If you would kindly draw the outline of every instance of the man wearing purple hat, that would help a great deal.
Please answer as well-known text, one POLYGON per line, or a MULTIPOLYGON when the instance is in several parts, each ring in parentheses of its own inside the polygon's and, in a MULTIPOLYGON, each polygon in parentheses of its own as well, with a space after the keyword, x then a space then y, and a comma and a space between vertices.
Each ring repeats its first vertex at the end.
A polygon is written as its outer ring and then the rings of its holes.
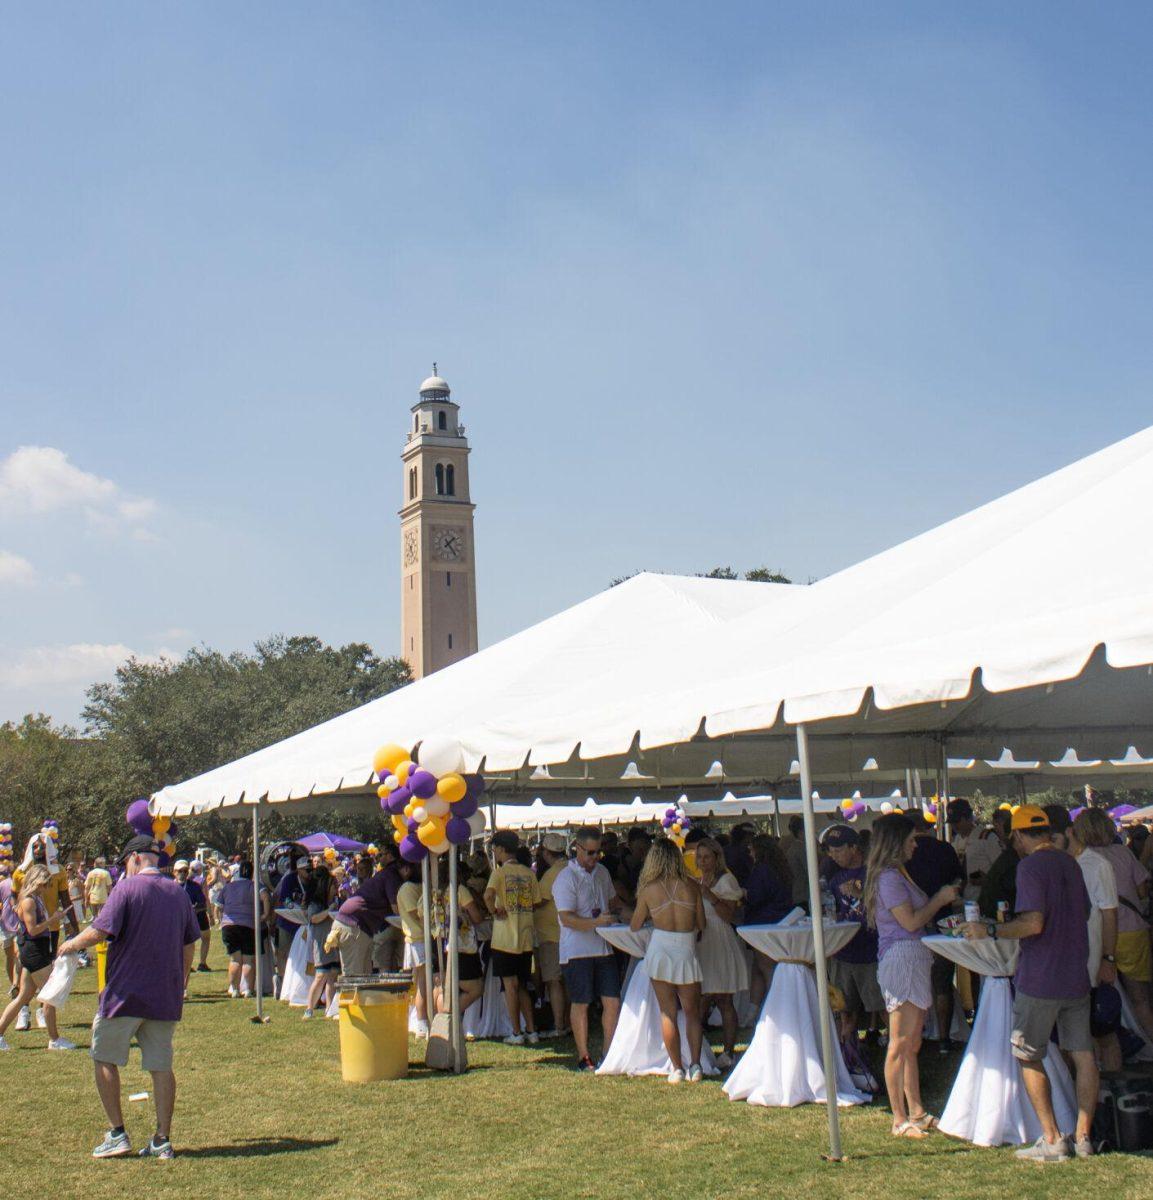
POLYGON ((182 1015, 184 987, 200 932, 191 903, 179 885, 159 871, 160 846, 151 835, 138 835, 129 840, 119 858, 126 875, 113 890, 99 915, 86 930, 59 946, 59 954, 77 953, 105 940, 108 944, 106 983, 93 1024, 90 1054, 94 1061, 97 1090, 111 1126, 93 1153, 94 1158, 120 1157, 131 1153, 131 1144, 122 1119, 119 1067, 126 1066, 133 1038, 140 1048, 143 1069, 151 1073, 156 1107, 156 1131, 139 1156, 170 1159, 174 1156, 170 1136, 176 1085, 173 1070, 173 1035, 182 1015))

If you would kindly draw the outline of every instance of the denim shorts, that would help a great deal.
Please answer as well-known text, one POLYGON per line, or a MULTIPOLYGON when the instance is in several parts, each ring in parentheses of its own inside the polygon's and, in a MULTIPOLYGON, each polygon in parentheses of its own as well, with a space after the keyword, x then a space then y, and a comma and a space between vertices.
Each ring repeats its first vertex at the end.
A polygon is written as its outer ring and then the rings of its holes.
POLYGON ((563 964, 561 969, 571 1003, 585 1005, 591 1003, 595 997, 608 998, 620 998, 620 975, 614 954, 610 953, 601 956, 574 958, 563 964))

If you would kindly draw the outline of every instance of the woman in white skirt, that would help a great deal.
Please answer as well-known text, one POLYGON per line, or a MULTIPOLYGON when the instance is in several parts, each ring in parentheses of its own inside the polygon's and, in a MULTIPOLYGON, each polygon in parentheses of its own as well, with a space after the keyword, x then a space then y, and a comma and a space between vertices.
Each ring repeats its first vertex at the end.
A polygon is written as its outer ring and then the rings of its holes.
POLYGON ((669 1083, 699 1082, 702 1077, 700 1058, 702 1040, 701 1005, 701 970, 695 946, 706 925, 700 888, 689 876, 680 850, 666 838, 658 838, 647 854, 637 884, 637 901, 630 928, 639 931, 650 918, 654 927, 644 960, 660 1010, 663 1041, 672 1065, 668 1078, 669 1083), (678 1021, 678 1002, 685 1015, 690 1064, 687 1074, 682 1067, 682 1052, 678 1021))
POLYGON ((872 827, 863 898, 868 924, 878 932, 878 980, 889 1015, 889 1041, 885 1065, 885 1080, 893 1116, 893 1135, 923 1139, 936 1125, 936 1119, 925 1111, 921 1097, 918 1060, 924 1019, 933 1002, 931 979, 931 952, 922 944, 926 924, 957 898, 958 889, 950 884, 943 887, 929 900, 904 869, 915 849, 914 822, 900 813, 880 817, 872 827))
POLYGON ((695 844, 695 862, 701 876, 700 881, 706 924, 697 951, 702 973, 703 1013, 706 1017, 715 1003, 722 1019, 723 1053, 716 1059, 722 1071, 732 1066, 738 1025, 734 994, 748 990, 750 985, 748 963, 732 924, 745 895, 734 875, 726 868, 722 847, 713 838, 703 838, 695 844))

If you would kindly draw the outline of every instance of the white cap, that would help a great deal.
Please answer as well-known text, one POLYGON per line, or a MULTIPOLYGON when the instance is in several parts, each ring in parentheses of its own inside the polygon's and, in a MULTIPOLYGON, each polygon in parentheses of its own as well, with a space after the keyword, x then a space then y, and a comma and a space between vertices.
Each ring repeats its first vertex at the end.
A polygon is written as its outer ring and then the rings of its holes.
POLYGON ((187 870, 189 867, 189 861, 181 859, 174 862, 174 870, 187 870))

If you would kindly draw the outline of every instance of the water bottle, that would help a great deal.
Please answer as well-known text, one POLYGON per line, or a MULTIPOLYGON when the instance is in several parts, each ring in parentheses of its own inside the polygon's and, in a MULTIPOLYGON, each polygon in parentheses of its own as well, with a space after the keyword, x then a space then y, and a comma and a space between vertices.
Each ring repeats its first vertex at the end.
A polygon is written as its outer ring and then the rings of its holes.
POLYGON ((827 921, 834 921, 836 916, 836 908, 835 901, 828 883, 826 879, 821 879, 820 883, 821 899, 821 906, 822 918, 827 921))

